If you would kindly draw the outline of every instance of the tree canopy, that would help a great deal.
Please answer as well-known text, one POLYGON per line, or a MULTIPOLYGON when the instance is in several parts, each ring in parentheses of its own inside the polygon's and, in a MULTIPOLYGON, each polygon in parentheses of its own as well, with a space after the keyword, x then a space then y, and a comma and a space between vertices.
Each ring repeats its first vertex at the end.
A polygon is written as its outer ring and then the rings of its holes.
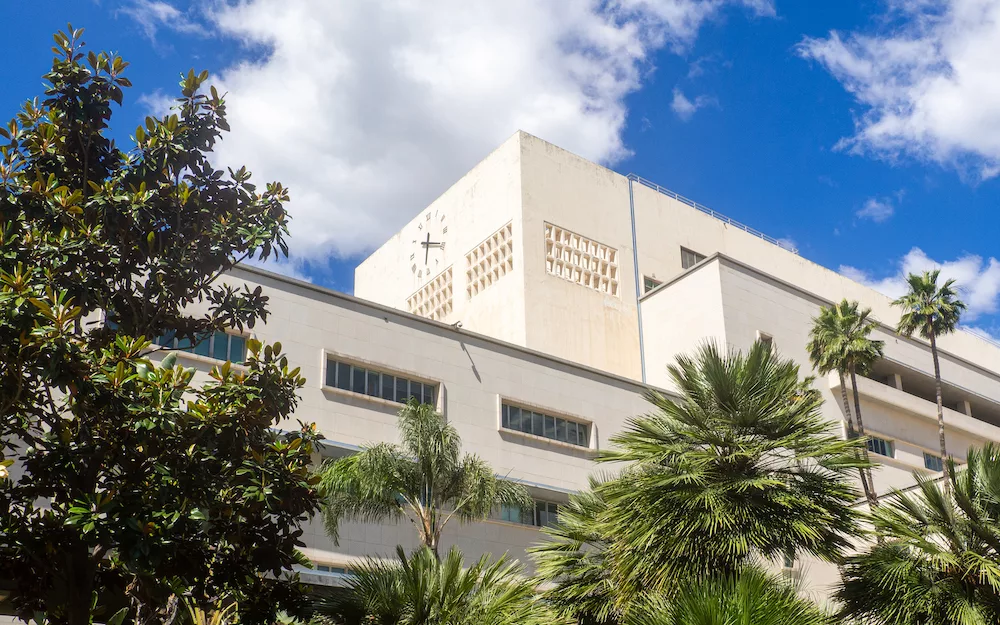
POLYGON ((215 169, 209 154, 226 129, 224 97, 206 84, 207 72, 184 74, 173 111, 161 119, 149 118, 134 132, 135 145, 124 152, 108 137, 112 113, 130 85, 121 57, 86 51, 78 28, 55 34, 54 58, 43 99, 30 100, 0 134, 0 429, 8 478, 0 481, 0 576, 12 589, 10 600, 23 616, 42 610, 50 622, 82 625, 125 608, 136 622, 165 622, 176 616, 178 597, 209 604, 224 594, 238 600, 244 621, 268 620, 278 608, 300 605, 301 591, 287 575, 299 560, 300 523, 319 508, 309 464, 316 434, 308 424, 284 433, 274 429, 291 417, 303 380, 280 353, 280 346, 249 341, 250 354, 243 365, 218 364, 207 383, 195 384, 195 369, 179 365, 150 341, 165 334, 193 344, 217 332, 246 332, 267 315, 267 297, 258 289, 229 287, 220 276, 242 259, 265 260, 285 252, 287 190, 276 182, 257 189, 246 170, 215 169))

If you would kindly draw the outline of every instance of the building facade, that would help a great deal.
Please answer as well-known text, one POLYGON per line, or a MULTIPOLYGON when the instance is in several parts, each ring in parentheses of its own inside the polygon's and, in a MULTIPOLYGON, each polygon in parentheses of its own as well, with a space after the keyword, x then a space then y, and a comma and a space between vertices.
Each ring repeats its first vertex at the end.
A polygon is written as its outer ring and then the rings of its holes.
MULTIPOLYGON (((265 342, 280 341, 308 381, 296 418, 317 423, 328 440, 326 455, 346 454, 369 442, 396 440, 395 413, 407 392, 428 400, 459 429, 466 448, 491 463, 499 473, 528 484, 537 502, 527 519, 500 513, 488 522, 446 529, 444 545, 457 544, 471 557, 508 552, 520 559, 569 494, 586 486, 594 454, 631 417, 648 410, 641 394, 651 387, 671 391, 665 366, 709 339, 744 350, 757 339, 768 340, 810 374, 806 345, 812 321, 821 307, 847 297, 873 309, 887 355, 858 389, 873 453, 881 465, 874 478, 879 493, 912 484, 911 472, 940 473, 932 363, 928 344, 893 333, 899 315, 886 296, 799 256, 790 246, 631 174, 621 175, 519 131, 356 267, 355 298, 250 268, 237 269, 226 279, 262 287, 270 297, 271 318, 254 333, 265 342)), ((961 462, 966 449, 1000 437, 1000 347, 961 330, 939 340, 949 449, 961 462)), ((414 546, 417 534, 406 524, 347 524, 339 545, 332 544, 318 520, 308 531, 309 556, 332 575, 349 568, 358 556, 390 554, 396 545, 414 546)), ((794 563, 792 572, 820 597, 837 578, 834 567, 808 561, 794 563)), ((825 399, 824 416, 844 428, 838 377, 815 380, 825 399)), ((185 355, 207 371, 215 354, 185 355)))

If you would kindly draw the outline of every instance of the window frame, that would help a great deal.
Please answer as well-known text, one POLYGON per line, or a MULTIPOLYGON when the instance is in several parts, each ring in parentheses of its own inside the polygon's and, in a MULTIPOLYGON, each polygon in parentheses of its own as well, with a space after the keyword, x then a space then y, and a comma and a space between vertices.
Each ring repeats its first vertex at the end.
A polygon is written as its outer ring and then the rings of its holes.
POLYGON ((924 469, 939 473, 943 472, 944 468, 944 459, 934 454, 924 451, 922 452, 924 469), (937 466, 929 466, 932 464, 937 466))
POLYGON ((498 431, 527 437, 578 450, 595 450, 594 422, 543 407, 536 406, 501 396, 498 402, 498 431), (540 433, 535 433, 536 424, 540 426, 540 433), (573 437, 569 436, 572 425, 573 437), (583 427, 582 444, 580 431, 583 427), (527 425, 524 424, 527 416, 527 425), (561 431, 563 436, 559 437, 561 431))
POLYGON ((234 365, 245 366, 248 351, 247 343, 252 337, 248 335, 233 331, 224 331, 220 330, 213 333, 195 344, 190 344, 189 340, 185 339, 186 345, 182 347, 181 342, 176 336, 164 335, 153 338, 153 343, 163 349, 175 351, 179 354, 220 362, 230 362, 234 365), (226 345, 226 358, 220 358, 214 354, 219 334, 227 336, 226 345), (238 360, 231 360, 234 346, 234 338, 242 341, 242 358, 238 360), (208 344, 208 353, 204 354, 197 351, 198 347, 204 344, 208 344), (170 341, 169 345, 160 341, 170 341))
POLYGON ((866 445, 869 452, 887 458, 895 458, 895 441, 877 436, 869 434, 867 436, 866 445), (883 450, 888 451, 888 454, 882 453, 878 450, 880 443, 883 450))
POLYGON ((664 282, 650 276, 643 275, 643 295, 647 294, 663 284, 664 282))
POLYGON ((355 358, 327 350, 322 351, 322 374, 320 378, 320 386, 324 391, 363 399, 387 405, 402 406, 413 396, 422 403, 429 403, 435 411, 441 412, 443 382, 429 378, 378 363, 355 358), (355 371, 363 372, 363 391, 355 390, 354 377, 355 371), (391 380, 392 398, 386 397, 386 380, 391 380), (341 374, 346 370, 350 377, 345 385, 341 385, 341 374), (372 374, 378 374, 378 381, 372 394, 372 374), (401 393, 401 382, 406 382, 406 389, 401 393), (425 402, 428 388, 430 388, 429 402, 425 402), (416 395, 414 395, 414 384, 416 384, 416 395))
POLYGON ((689 269, 699 264, 707 259, 707 255, 701 254, 684 246, 680 246, 680 251, 682 271, 689 269), (685 254, 689 254, 694 258, 694 262, 685 266, 685 254))

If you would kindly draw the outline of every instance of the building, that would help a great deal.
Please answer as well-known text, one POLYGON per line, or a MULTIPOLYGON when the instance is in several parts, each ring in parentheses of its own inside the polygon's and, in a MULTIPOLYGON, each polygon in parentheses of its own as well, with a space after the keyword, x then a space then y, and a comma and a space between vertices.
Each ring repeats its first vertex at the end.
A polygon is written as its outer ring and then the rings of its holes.
MULTIPOLYGON (((811 321, 822 306, 844 298, 859 300, 879 318, 887 357, 858 385, 871 449, 882 464, 874 479, 879 493, 911 484, 913 470, 933 475, 940 470, 931 355, 927 343, 894 335, 898 314, 886 296, 799 256, 790 246, 633 175, 623 176, 520 131, 505 142, 356 268, 355 298, 250 268, 236 269, 229 279, 262 286, 271 298, 271 318, 255 332, 263 341, 280 341, 308 380, 296 418, 316 422, 330 441, 328 454, 348 453, 369 441, 395 440, 394 416, 401 382, 430 400, 458 427, 468 450, 481 455, 502 473, 529 484, 538 503, 530 519, 497 518, 485 523, 446 530, 445 546, 459 544, 471 556, 508 551, 518 558, 570 492, 585 487, 593 455, 629 417, 646 411, 640 394, 648 387, 670 389, 665 365, 707 339, 745 349, 757 339, 767 340, 810 372, 806 346, 811 321), (513 422, 511 408, 533 413, 531 435, 513 422)), ((940 340, 948 445, 960 461, 968 447, 1000 438, 1000 346, 961 330, 940 340)), ((414 545, 416 532, 404 525, 349 525, 335 546, 316 523, 309 533, 309 557, 329 570, 313 574, 334 576, 363 554, 388 554, 396 544, 414 545)), ((796 562, 791 570, 819 595, 837 578, 834 568, 814 562, 796 562)), ((825 416, 843 426, 838 377, 816 380, 825 398, 825 416)), ((207 368, 213 359, 191 354, 207 368)))

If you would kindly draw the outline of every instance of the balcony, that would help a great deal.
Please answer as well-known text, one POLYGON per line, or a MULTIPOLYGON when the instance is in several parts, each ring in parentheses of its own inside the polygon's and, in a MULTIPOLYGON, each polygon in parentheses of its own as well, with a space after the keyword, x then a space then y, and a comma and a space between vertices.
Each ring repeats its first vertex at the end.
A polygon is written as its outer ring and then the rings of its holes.
MULTIPOLYGON (((932 393, 930 400, 926 397, 926 393, 915 394, 867 377, 858 376, 857 380, 859 395, 871 401, 879 402, 936 423, 937 419, 936 401, 932 393)), ((980 439, 1000 441, 1000 427, 985 419, 992 417, 994 412, 999 408, 995 405, 987 407, 981 399, 975 404, 982 407, 982 417, 969 415, 946 406, 944 408, 944 420, 949 429, 959 430, 980 439)), ((834 373, 829 376, 829 384, 836 397, 840 398, 840 383, 838 374, 834 373)), ((848 378, 848 391, 850 394, 850 382, 848 378)), ((902 382, 906 389, 906 379, 902 382)))

